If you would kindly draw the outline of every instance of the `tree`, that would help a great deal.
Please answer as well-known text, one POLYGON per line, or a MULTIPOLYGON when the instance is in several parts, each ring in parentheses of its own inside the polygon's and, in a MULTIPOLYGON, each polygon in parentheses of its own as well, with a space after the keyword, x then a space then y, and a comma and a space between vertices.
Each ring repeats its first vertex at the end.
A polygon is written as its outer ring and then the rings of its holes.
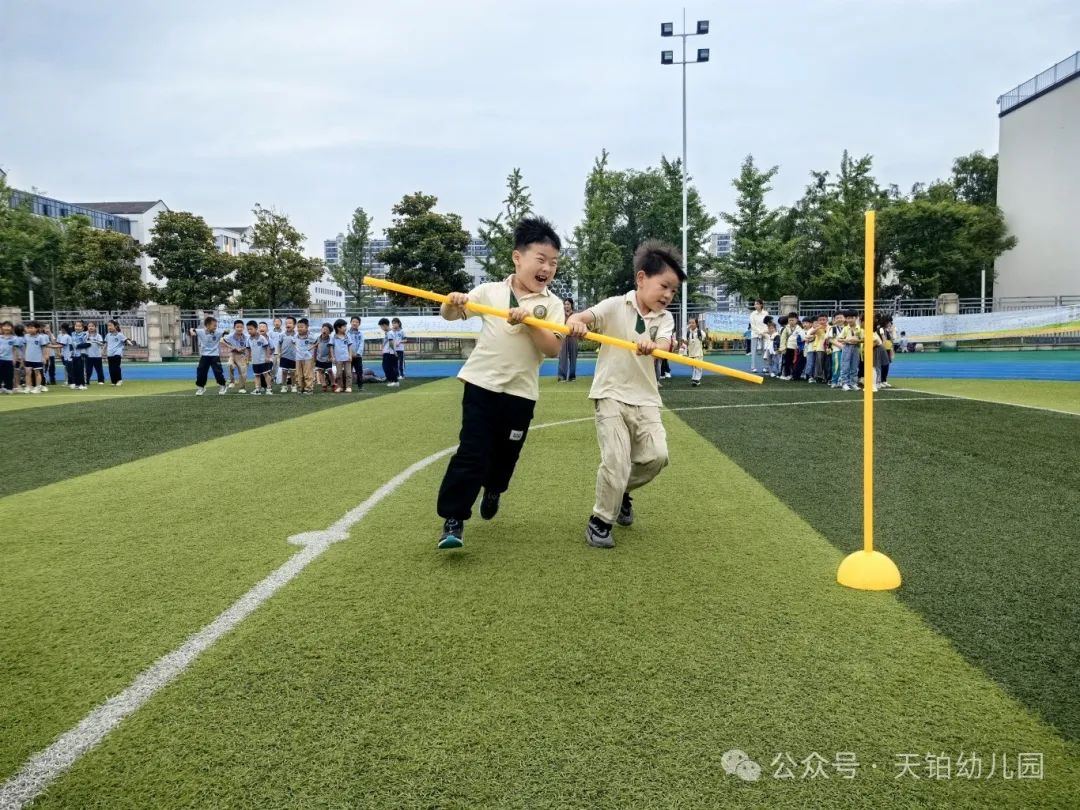
POLYGON ((74 308, 104 311, 128 309, 148 299, 151 290, 141 281, 141 270, 137 262, 140 252, 138 245, 128 236, 111 231, 94 229, 86 217, 66 217, 63 241, 64 258, 60 273, 63 285, 65 303, 74 308))
POLYGON ((828 186, 823 201, 822 237, 824 244, 823 262, 816 273, 798 278, 800 282, 799 294, 808 298, 854 298, 862 296, 864 285, 865 212, 873 207, 880 207, 884 200, 871 173, 873 159, 869 154, 854 160, 845 149, 842 154, 840 169, 828 186))
POLYGON ((586 181, 583 221, 575 228, 573 240, 578 249, 577 266, 578 295, 586 302, 596 302, 606 295, 611 286, 611 276, 621 268, 622 258, 619 248, 614 241, 621 193, 621 177, 608 168, 609 154, 605 148, 598 157, 586 181))
POLYGON ((236 274, 237 286, 241 291, 236 302, 240 307, 273 309, 285 307, 303 307, 309 304, 309 285, 322 277, 324 269, 321 259, 305 257, 301 250, 305 236, 291 225, 286 214, 256 204, 253 210, 256 219, 250 252, 239 257, 236 274))
POLYGON ((176 305, 183 309, 210 309, 226 301, 234 286, 228 275, 236 269, 232 257, 217 250, 211 229, 202 217, 183 211, 164 211, 156 219, 153 238, 147 246, 146 253, 155 259, 153 272, 156 277, 165 279, 167 284, 159 289, 156 297, 161 303, 176 305))
MULTIPOLYGON (((464 251, 468 245, 469 233, 463 229, 461 217, 456 214, 441 214, 433 211, 438 197, 417 192, 406 196, 393 207, 393 225, 385 231, 391 246, 379 254, 378 259, 389 266, 388 279, 399 283, 445 293, 467 290, 472 280, 464 271, 464 251)), ((414 299, 398 294, 391 294, 392 300, 400 304, 413 303, 414 299)))
POLYGON ((371 240, 371 218, 361 206, 354 211, 342 249, 339 264, 328 266, 328 270, 335 281, 346 293, 353 296, 359 306, 373 297, 368 288, 364 286, 363 281, 368 272, 369 264, 368 256, 371 240))
POLYGON ((879 243, 888 263, 894 282, 889 292, 906 296, 933 298, 947 291, 964 296, 977 296, 980 291, 980 276, 984 269, 992 279, 994 260, 1003 252, 1015 246, 1016 239, 1008 235, 1003 215, 999 208, 952 200, 935 200, 917 197, 911 200, 902 200, 883 211, 879 222, 879 243))
POLYGON ((757 168, 752 155, 748 155, 743 162, 739 177, 732 182, 738 193, 735 213, 722 213, 721 218, 732 227, 734 243, 731 254, 718 264, 718 273, 729 289, 736 291, 746 298, 775 298, 785 293, 781 263, 782 249, 778 232, 778 211, 768 209, 764 196, 772 189, 772 181, 779 169, 778 165, 762 171, 757 168))
POLYGON ((479 238, 486 243, 490 251, 488 256, 479 258, 489 280, 502 279, 513 265, 512 258, 514 247, 513 231, 518 222, 523 218, 533 213, 531 198, 529 187, 523 184, 521 170, 515 167, 507 178, 507 196, 503 201, 504 208, 491 219, 481 219, 478 231, 479 238))
POLYGON ((959 157, 954 160, 952 172, 952 183, 958 200, 976 205, 992 207, 996 205, 998 169, 998 155, 987 157, 979 150, 968 155, 959 157))
POLYGON ((32 214, 28 200, 11 206, 12 192, 0 175, 0 302, 15 304, 27 300, 30 279, 35 277, 40 280, 34 287, 38 304, 43 308, 53 308, 58 295, 57 274, 62 258, 62 228, 58 221, 32 214))

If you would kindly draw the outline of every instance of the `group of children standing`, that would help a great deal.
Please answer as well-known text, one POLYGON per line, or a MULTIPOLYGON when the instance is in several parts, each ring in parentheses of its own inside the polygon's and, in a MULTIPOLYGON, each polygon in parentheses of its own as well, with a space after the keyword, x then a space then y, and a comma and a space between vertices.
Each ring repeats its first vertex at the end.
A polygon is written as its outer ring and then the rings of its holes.
MULTIPOLYGON (((307 318, 274 318, 272 330, 265 322, 235 320, 231 331, 218 327, 217 319, 211 316, 204 319, 203 328, 191 329, 189 334, 197 340, 200 359, 196 374, 196 395, 204 395, 209 373, 213 373, 221 395, 234 388, 238 394, 247 394, 247 375, 249 366, 255 381, 253 395, 272 395, 275 382, 280 386, 279 393, 311 394, 319 387, 323 392, 352 393, 354 384, 360 391, 364 383, 378 381, 373 372, 363 368, 364 338, 359 317, 322 323, 319 333, 312 332, 307 318), (228 350, 228 383, 221 365, 221 351, 228 350)), ((398 387, 404 375, 404 350, 406 337, 400 320, 383 318, 378 322, 383 334, 382 346, 385 381, 389 387, 398 387)))
POLYGON ((100 385, 104 385, 103 357, 107 362, 112 386, 122 386, 122 361, 125 347, 134 344, 124 335, 117 320, 108 320, 104 336, 93 321, 75 320, 73 324, 60 323, 58 335, 53 336, 47 324, 31 321, 25 324, 0 323, 0 394, 24 393, 35 394, 47 392, 49 385, 56 385, 56 356, 58 352, 65 371, 65 383, 71 390, 85 390, 95 371, 100 385))
POLYGON ((685 276, 677 249, 653 240, 641 244, 633 258, 635 289, 568 316, 564 304, 548 287, 556 272, 562 243, 552 226, 542 218, 530 217, 519 222, 514 230, 513 273, 503 281, 482 284, 468 293, 451 293, 440 315, 449 320, 471 317, 465 306, 471 301, 510 311, 507 319, 484 315, 477 344, 458 375, 464 384, 459 447, 447 466, 438 495, 437 510, 444 523, 437 547, 444 550, 463 546, 464 526, 481 491, 480 516, 487 521, 495 518, 526 439, 539 394, 538 373, 544 359, 559 356, 562 335, 522 323, 529 316, 569 326, 572 337, 582 338, 590 329, 636 343, 637 352, 601 345, 588 398, 594 401, 596 429, 601 458, 592 513, 585 526, 585 542, 596 548, 614 547, 613 525, 630 526, 635 522, 631 492, 651 481, 669 463, 666 436, 660 413, 661 402, 651 354, 658 349, 671 350, 675 342, 673 317, 667 310, 685 276))
POLYGON ((814 318, 800 318, 795 312, 781 317, 782 327, 778 330, 777 324, 771 315, 764 315, 764 373, 782 380, 827 384, 845 391, 857 390, 864 380, 868 347, 873 373, 872 384, 875 391, 892 386, 888 382, 889 367, 895 354, 892 316, 885 314, 875 314, 870 326, 869 339, 863 324, 863 315, 852 311, 835 313, 831 320, 824 314, 814 318))

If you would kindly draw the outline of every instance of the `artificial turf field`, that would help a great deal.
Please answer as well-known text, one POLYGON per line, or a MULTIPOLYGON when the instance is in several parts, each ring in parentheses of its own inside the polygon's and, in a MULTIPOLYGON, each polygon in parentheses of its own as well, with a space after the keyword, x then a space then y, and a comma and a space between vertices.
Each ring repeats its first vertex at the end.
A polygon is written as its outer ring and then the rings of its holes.
POLYGON ((905 381, 877 398, 877 544, 899 564, 905 583, 897 593, 857 593, 834 584, 838 562, 861 543, 860 404, 857 395, 775 380, 759 387, 712 378, 696 390, 683 378, 665 384, 671 467, 634 498, 638 519, 609 552, 583 544, 598 456, 584 380, 560 386, 545 378, 532 433, 496 521, 469 521, 464 550, 437 553, 433 497, 459 424, 460 383, 444 380, 342 396, 192 397, 190 384, 168 381, 0 398, 0 441, 6 462, 0 484, 0 763, 0 806, 19 806, 16 776, 27 761, 236 603, 264 578, 306 553, 310 564, 255 607, 46 788, 33 807, 1080 807, 1080 543, 1079 389, 1076 383, 905 381), (722 755, 741 748, 762 767, 757 782, 725 773, 722 755), (339 539, 318 556, 287 541, 336 526, 339 539), (1020 753, 1042 754, 1043 778, 1016 778, 1020 753), (855 779, 843 779, 833 762, 848 751, 856 755, 855 779))

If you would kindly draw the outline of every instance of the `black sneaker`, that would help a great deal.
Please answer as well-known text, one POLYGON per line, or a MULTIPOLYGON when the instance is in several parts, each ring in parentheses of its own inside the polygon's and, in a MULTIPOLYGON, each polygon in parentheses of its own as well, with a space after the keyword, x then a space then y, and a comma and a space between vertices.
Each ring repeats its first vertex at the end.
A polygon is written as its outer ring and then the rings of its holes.
POLYGON ((603 521, 594 515, 589 521, 586 530, 586 540, 588 545, 599 548, 612 548, 616 545, 611 535, 611 525, 603 521))
POLYGON ((437 548, 441 550, 461 548, 463 545, 463 522, 457 519, 452 518, 445 521, 443 531, 439 542, 437 548))
POLYGON ((632 525, 634 521, 634 514, 632 504, 632 498, 628 493, 624 493, 620 510, 617 519, 618 525, 626 527, 632 525))
POLYGON ((500 493, 494 493, 485 490, 480 507, 480 515, 485 520, 490 520, 495 517, 499 509, 500 493))

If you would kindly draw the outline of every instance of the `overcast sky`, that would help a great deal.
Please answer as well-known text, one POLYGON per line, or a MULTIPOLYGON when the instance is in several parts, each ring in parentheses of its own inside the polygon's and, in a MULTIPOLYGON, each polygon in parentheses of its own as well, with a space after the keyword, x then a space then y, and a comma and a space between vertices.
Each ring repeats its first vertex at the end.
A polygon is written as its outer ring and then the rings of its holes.
MULTIPOLYGON (((284 210, 307 236, 309 252, 322 256, 322 241, 345 229, 355 206, 365 206, 381 234, 396 199, 417 189, 438 195, 440 210, 460 213, 469 229, 498 209, 508 171, 521 166, 537 209, 568 234, 580 218, 585 176, 601 148, 610 150, 614 167, 644 167, 680 153, 680 68, 660 66, 659 51, 680 42, 659 38, 659 23, 682 17, 680 4, 607 0, 515 0, 187 1, 135 2, 4 0, 0 32, 0 162, 15 187, 35 186, 64 201, 163 199, 173 210, 191 210, 213 225, 245 225, 255 202, 284 210)), ((953 157, 979 149, 997 151, 997 96, 1080 48, 1080 4, 1074 0, 772 0, 687 5, 687 20, 710 19, 712 34, 688 40, 692 48, 710 46, 711 63, 688 67, 689 168, 714 215, 734 204, 731 180, 747 152, 763 165, 781 165, 771 203, 788 204, 801 195, 810 169, 834 168, 843 149, 874 155, 877 179, 906 187, 947 174, 953 157)))

